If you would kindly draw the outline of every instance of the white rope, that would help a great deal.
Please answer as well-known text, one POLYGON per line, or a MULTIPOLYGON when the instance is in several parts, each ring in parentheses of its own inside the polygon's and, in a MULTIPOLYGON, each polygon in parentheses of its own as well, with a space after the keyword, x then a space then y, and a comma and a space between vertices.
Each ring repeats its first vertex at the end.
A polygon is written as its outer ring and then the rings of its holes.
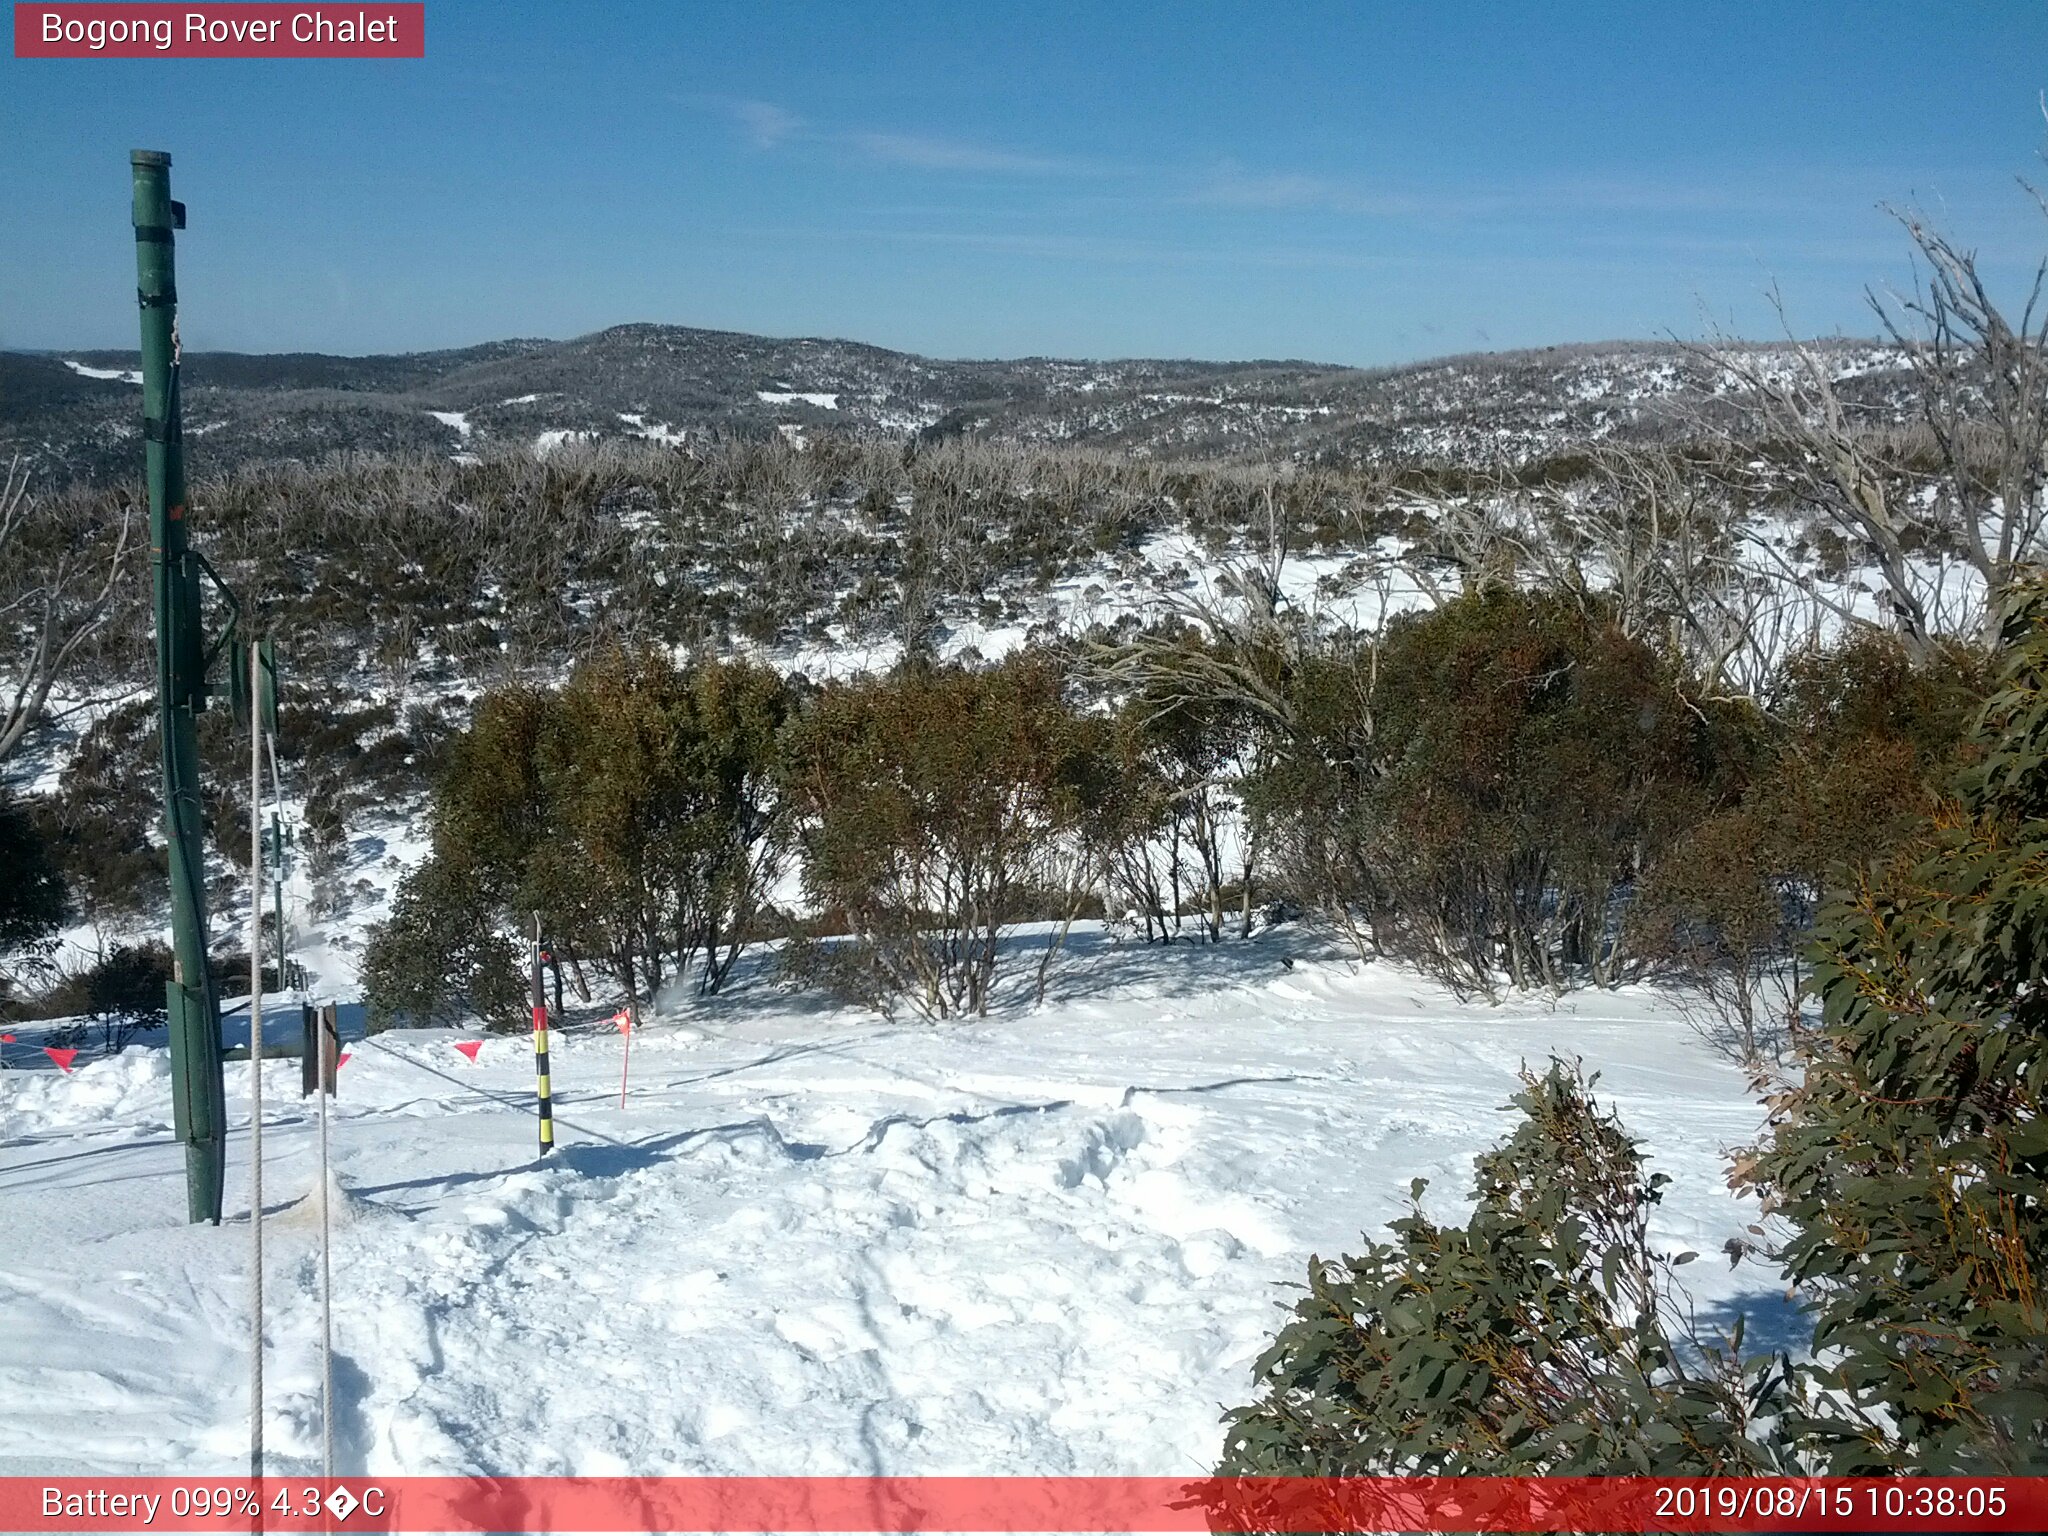
POLYGON ((320 1103, 319 1135, 321 1303, 323 1478, 331 1480, 334 1476, 333 1352, 331 1302, 331 1196, 334 1188, 329 1159, 329 1062, 327 1024, 331 1003, 316 1018, 316 1047, 319 1066, 316 1078, 320 1103))
POLYGON ((283 844, 283 819, 284 789, 277 751, 274 718, 271 730, 264 734, 264 747, 268 757, 273 811, 278 821, 278 844, 271 850, 275 865, 273 872, 273 894, 280 899, 275 902, 279 927, 277 945, 280 991, 290 993, 294 1001, 305 1002, 303 986, 287 986, 288 931, 282 897, 286 866, 283 844))
MULTIPOLYGON (((262 1023, 261 926, 265 892, 262 878, 262 745, 261 708, 251 697, 251 893, 249 939, 251 991, 249 1000, 251 1132, 250 1216, 251 1332, 250 1443, 251 1477, 261 1479, 264 1469, 263 1301, 262 1080, 262 1023)), ((261 686, 258 644, 250 641, 252 693, 261 686)))
MULTIPOLYGON (((314 1073, 319 1109, 318 1163, 319 1238, 320 1252, 322 1478, 330 1482, 334 1477, 334 1362, 332 1316, 332 1271, 331 1262, 333 1178, 330 1155, 330 1089, 338 1077, 338 1063, 330 1059, 328 1024, 332 1005, 319 1005, 314 1012, 314 1073)), ((268 754, 273 800, 282 823, 284 787, 274 731, 263 735, 263 745, 268 754)), ((289 929, 281 929, 277 937, 281 991, 290 961, 289 929)), ((276 863, 273 882, 281 890, 285 871, 282 841, 271 849, 276 863)), ((291 988, 303 1007, 310 1006, 305 986, 291 988)), ((280 923, 285 922, 281 900, 278 905, 280 923)))

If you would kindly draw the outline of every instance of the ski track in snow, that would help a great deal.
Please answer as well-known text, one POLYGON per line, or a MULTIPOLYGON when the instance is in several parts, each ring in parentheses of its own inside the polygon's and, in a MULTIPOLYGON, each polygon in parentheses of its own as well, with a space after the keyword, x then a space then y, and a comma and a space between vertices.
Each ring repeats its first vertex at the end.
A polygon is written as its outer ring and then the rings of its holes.
MULTIPOLYGON (((1732 1302, 1783 1307, 1776 1273, 1722 1262, 1720 1244, 1758 1217, 1723 1184, 1721 1149, 1753 1136, 1761 1116, 1735 1071, 1712 1057, 1652 992, 1628 991, 1470 1009, 1413 976, 1326 957, 1281 967, 1282 931, 1216 951, 1112 949, 1094 935, 1045 1008, 937 1027, 824 1008, 763 985, 669 1013, 636 1040, 629 1108, 618 1109, 619 1038, 599 1026, 557 1034, 558 1153, 535 1159, 529 1043, 492 1037, 471 1067, 446 1031, 398 1031, 352 1047, 334 1127, 337 1167, 350 1195, 336 1234, 337 1447, 343 1473, 1152 1474, 1205 1472, 1220 1449, 1220 1407, 1250 1399, 1250 1374, 1312 1252, 1339 1254, 1401 1212, 1411 1178, 1429 1177, 1431 1212, 1459 1218, 1473 1155, 1505 1131, 1516 1066, 1557 1049, 1582 1054, 1671 1185, 1654 1233, 1660 1246, 1703 1254, 1685 1273, 1709 1317, 1732 1302)), ((134 1050, 73 1073, 8 1070, 0 1083, 0 1471, 235 1471, 246 1455, 246 1067, 230 1066, 229 1222, 187 1228, 163 1052, 134 1050)), ((278 1472, 317 1471, 319 1378, 314 1255, 301 1197, 313 1186, 314 1119, 291 1060, 266 1068, 266 1187, 271 1203, 267 1435, 278 1472)))

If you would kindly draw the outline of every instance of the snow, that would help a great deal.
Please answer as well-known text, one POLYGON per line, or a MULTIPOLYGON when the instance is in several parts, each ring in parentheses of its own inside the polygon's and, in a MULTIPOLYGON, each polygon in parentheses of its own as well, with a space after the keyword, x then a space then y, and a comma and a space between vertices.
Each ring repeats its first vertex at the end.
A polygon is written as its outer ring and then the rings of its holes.
POLYGON ((50 1133, 100 1129, 110 1122, 122 1123, 135 1135, 171 1129, 170 1068, 167 1050, 134 1050, 80 1066, 69 1076, 52 1071, 17 1071, 24 1059, 41 1051, 24 1043, 6 1050, 10 1070, 4 1080, 8 1088, 0 1134, 10 1143, 20 1137, 46 1137, 50 1133))
POLYGON ((755 391, 759 400, 767 404, 786 405, 802 402, 822 409, 838 410, 840 397, 838 393, 755 391))
POLYGON ((649 423, 643 413, 617 413, 620 421, 633 429, 636 435, 669 446, 678 446, 687 442, 687 434, 664 422, 649 423))
MULTIPOLYGON (((634 1043, 629 1105, 618 1108, 620 1045, 601 997, 554 1040, 559 1151, 536 1161, 530 1044, 491 1036, 470 1065, 448 1031, 397 1031, 351 1045, 333 1135, 347 1221, 336 1230, 337 1438, 342 1473, 1181 1474, 1214 1465, 1220 1405, 1250 1399, 1250 1369, 1312 1253, 1337 1254, 1400 1213, 1409 1179, 1428 1177, 1432 1212, 1458 1217, 1473 1155, 1505 1131, 1517 1064, 1579 1052, 1671 1184, 1653 1236, 1705 1257, 1685 1270, 1705 1318, 1725 1321, 1733 1304, 1783 1314, 1779 1276, 1717 1257, 1757 1214, 1725 1188, 1721 1148, 1752 1138, 1762 1117, 1735 1070, 1710 1054, 1655 993, 1631 989, 1476 1008, 1390 966, 1361 967, 1286 926, 1221 948, 1118 946, 1091 929, 1043 1007, 1009 996, 989 1019, 936 1026, 889 1021, 782 991, 757 973, 719 1000, 666 1002, 634 1043)), ((229 1068, 229 1222, 188 1228, 163 1052, 134 1049, 59 1077, 23 1038, 0 1076, 0 1188, 10 1237, 0 1256, 0 1471, 234 1472, 246 1452, 246 1064, 229 1068)), ((280 1214, 270 1229, 267 1435, 282 1473, 317 1467, 319 1367, 307 1196, 315 1187, 313 1105, 297 1097, 298 1062, 266 1063, 266 1183, 280 1214)))
MULTIPOLYGON (((1182 599, 1193 597, 1223 613, 1241 611, 1244 600, 1226 588, 1223 568, 1199 539, 1181 529, 1148 536, 1136 550, 1100 557, 1020 598, 1018 613, 998 623, 983 622, 962 603, 945 604, 935 636, 936 653, 944 660, 997 661, 1028 643, 1035 629, 1077 633, 1132 617, 1142 622, 1189 615, 1182 599)), ((1395 615, 1430 607, 1432 598, 1407 561, 1401 541, 1384 537, 1370 545, 1334 554, 1293 555, 1282 566, 1278 595, 1321 625, 1373 629, 1395 615)), ((886 672, 901 656, 901 639, 883 635, 861 638, 834 622, 824 637, 754 651, 758 659, 816 680, 886 672)), ((1233 564, 1257 566, 1245 550, 1232 551, 1233 564)), ((779 429, 802 447, 801 428, 786 424, 779 429)))
POLYGON ((99 369, 68 359, 63 359, 64 365, 83 377, 102 380, 116 380, 135 385, 143 384, 143 374, 138 370, 99 369))
POLYGON ((594 432, 568 429, 550 429, 537 435, 534 442, 533 451, 536 457, 544 459, 566 444, 594 441, 598 435, 594 432))
POLYGON ((452 428, 465 440, 470 436, 472 428, 465 412, 430 411, 426 413, 443 424, 452 428))

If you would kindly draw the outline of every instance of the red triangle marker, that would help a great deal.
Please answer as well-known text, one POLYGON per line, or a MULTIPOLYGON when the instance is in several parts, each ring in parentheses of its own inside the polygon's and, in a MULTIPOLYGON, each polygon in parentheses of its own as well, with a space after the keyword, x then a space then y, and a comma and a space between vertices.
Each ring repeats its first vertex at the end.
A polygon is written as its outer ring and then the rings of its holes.
POLYGON ((335 1065, 337 1069, 348 1061, 352 1053, 348 1052, 340 1052, 337 1057, 335 1065))
POLYGON ((44 1051, 62 1072, 69 1074, 72 1070, 72 1064, 78 1052, 75 1048, 42 1047, 44 1051))
POLYGON ((628 1010, 621 1010, 613 1016, 613 1021, 621 1033, 629 1033, 632 1027, 631 1015, 628 1010))
POLYGON ((9 1044, 16 1043, 17 1037, 10 1032, 5 1034, 0 1034, 0 1043, 9 1044))
POLYGON ((473 1063, 475 1062, 483 1041, 463 1041, 454 1043, 454 1049, 461 1053, 473 1063))

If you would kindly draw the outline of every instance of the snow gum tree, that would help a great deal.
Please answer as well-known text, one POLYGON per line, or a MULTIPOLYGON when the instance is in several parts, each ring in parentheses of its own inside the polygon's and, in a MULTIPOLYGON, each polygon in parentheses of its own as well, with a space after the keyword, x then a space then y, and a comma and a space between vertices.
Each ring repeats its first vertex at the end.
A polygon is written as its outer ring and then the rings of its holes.
POLYGON ((525 997, 515 945, 490 897, 491 879, 458 854, 437 851, 405 880, 395 897, 390 917, 369 936, 361 972, 369 1026, 373 1031, 398 1024, 457 1025, 474 1015, 492 1029, 511 1032, 523 1025, 525 997))
POLYGON ((393 919, 374 939, 366 979, 373 1005, 412 1015, 426 1011, 432 989, 378 992, 378 978, 428 977, 466 952, 464 933, 522 935, 536 912, 548 937, 578 974, 587 958, 635 999, 650 998, 666 980, 696 965, 699 991, 719 991, 757 925, 789 850, 788 826, 773 792, 777 739, 789 709, 788 689, 772 671, 740 663, 707 663, 685 670, 659 652, 613 648, 581 665, 559 691, 513 686, 485 698, 469 731, 452 744, 435 800, 433 857, 403 886, 393 919), (460 922, 439 917, 452 903, 464 914, 460 922), (437 902, 407 901, 433 889, 437 902))
POLYGON ((904 1006, 935 1020, 986 1013, 1008 931, 1026 916, 1071 912, 1076 891, 1095 887, 1099 861, 1072 855, 1082 842, 1100 768, 1111 756, 1109 722, 1082 718, 1067 707, 1056 667, 1028 655, 985 671, 912 667, 889 678, 834 685, 823 691, 794 728, 786 760, 786 788, 800 821, 806 893, 821 910, 844 920, 851 942, 810 948, 801 963, 877 1008, 904 1006))
POLYGON ((1227 1415, 1223 1475, 1742 1473, 2037 1475, 2048 1469, 2048 1219, 2048 607, 2048 578, 2029 576, 2002 601, 2003 672, 1972 733, 1973 756, 1916 835, 1861 873, 1823 914, 1810 958, 1821 1023, 1797 1036, 1801 1078, 1771 1099, 1772 1123, 1760 1145, 1736 1157, 1731 1182, 1759 1193, 1789 1236, 1777 1253, 1815 1326, 1807 1359, 1743 1355, 1740 1321, 1722 1338, 1694 1338, 1672 1273, 1692 1255, 1659 1255, 1647 1236, 1662 1182, 1573 1068, 1524 1077, 1521 1125, 1478 1164, 1471 1220, 1446 1227, 1416 1208, 1355 1258, 1311 1261, 1306 1292, 1256 1367, 1260 1398, 1227 1415))
POLYGON ((1677 834, 1734 794, 1726 772, 1743 724, 1733 707, 1688 698, 1679 678, 1655 650, 1622 632, 1601 600, 1484 586, 1426 614, 1397 618, 1380 639, 1306 657, 1287 672, 1293 728, 1252 786, 1251 803, 1303 901, 1335 915, 1376 949, 1413 961, 1461 991, 1491 994, 1499 984, 1561 986, 1576 974, 1613 981, 1628 963, 1612 921, 1627 887, 1677 834))
POLYGON ((702 957, 699 990, 717 991, 756 915, 775 861, 773 807, 763 799, 783 702, 779 681, 751 669, 709 665, 686 675, 658 652, 612 651, 584 665, 555 699, 535 751, 543 824, 524 861, 524 888, 563 938, 594 954, 631 997, 651 996, 667 977, 702 957))
POLYGON ((1747 780, 1739 804, 1711 815, 1680 837, 1650 869, 1627 916, 1630 942, 1660 980, 1673 985, 1709 1038, 1754 1068, 1778 1057, 1788 1028, 1799 1016, 1804 948, 1825 890, 1858 871, 1869 869, 1917 831, 1937 803, 1942 785, 1976 749, 1966 740, 1971 716, 1989 687, 1985 656, 1969 648, 1941 645, 1917 666, 1899 637, 1868 631, 1833 647, 1800 652, 1780 670, 1748 762, 1735 766, 1747 780))
POLYGON ((2042 1109, 2048 1086, 2048 580, 2037 574, 2013 587, 2002 606, 2003 673, 1973 732, 1978 761, 1963 769, 1926 830, 1877 870, 1858 876, 1823 918, 1812 956, 1822 1022, 1799 1042, 1803 1079, 1774 1100, 1773 1131, 1737 1173, 1762 1191, 1794 1229, 1783 1255, 1793 1276, 1818 1292, 1816 1348, 1826 1351, 1825 1381, 1858 1410, 1854 1424, 1830 1426, 1830 1468, 1846 1473, 1901 1464, 1954 1474, 2048 1472, 2048 1120, 2042 1109))
POLYGON ((1202 942, 1220 942, 1226 930, 1226 887, 1243 877, 1244 862, 1231 858, 1242 828, 1241 783, 1258 734, 1246 710, 1227 697, 1194 695, 1155 683, 1126 700, 1117 712, 1111 738, 1117 762, 1113 783, 1105 783, 1102 828, 1118 910, 1135 913, 1149 938, 1156 924, 1160 937, 1179 937, 1191 922, 1202 942))
POLYGON ((1739 1326, 1729 1341, 1687 1340, 1673 1270, 1693 1255, 1661 1256, 1649 1242, 1648 1226, 1666 1179, 1648 1172, 1635 1142, 1594 1100, 1578 1068, 1554 1062, 1543 1077, 1524 1071, 1517 1130, 1477 1163, 1474 1215, 1463 1226, 1442 1226, 1423 1213, 1418 1179, 1411 1214, 1392 1223, 1393 1238, 1340 1261, 1311 1260, 1306 1292, 1255 1369, 1262 1396, 1228 1415, 1222 1476, 1752 1474, 1784 1469, 1784 1449, 1751 1432, 1794 1394, 1780 1362, 1741 1359, 1739 1326))
POLYGON ((35 970, 42 951, 69 914, 70 905, 63 877, 29 814, 10 799, 0 795, 0 865, 8 872, 0 887, 0 1005, 6 1002, 23 972, 35 970))

